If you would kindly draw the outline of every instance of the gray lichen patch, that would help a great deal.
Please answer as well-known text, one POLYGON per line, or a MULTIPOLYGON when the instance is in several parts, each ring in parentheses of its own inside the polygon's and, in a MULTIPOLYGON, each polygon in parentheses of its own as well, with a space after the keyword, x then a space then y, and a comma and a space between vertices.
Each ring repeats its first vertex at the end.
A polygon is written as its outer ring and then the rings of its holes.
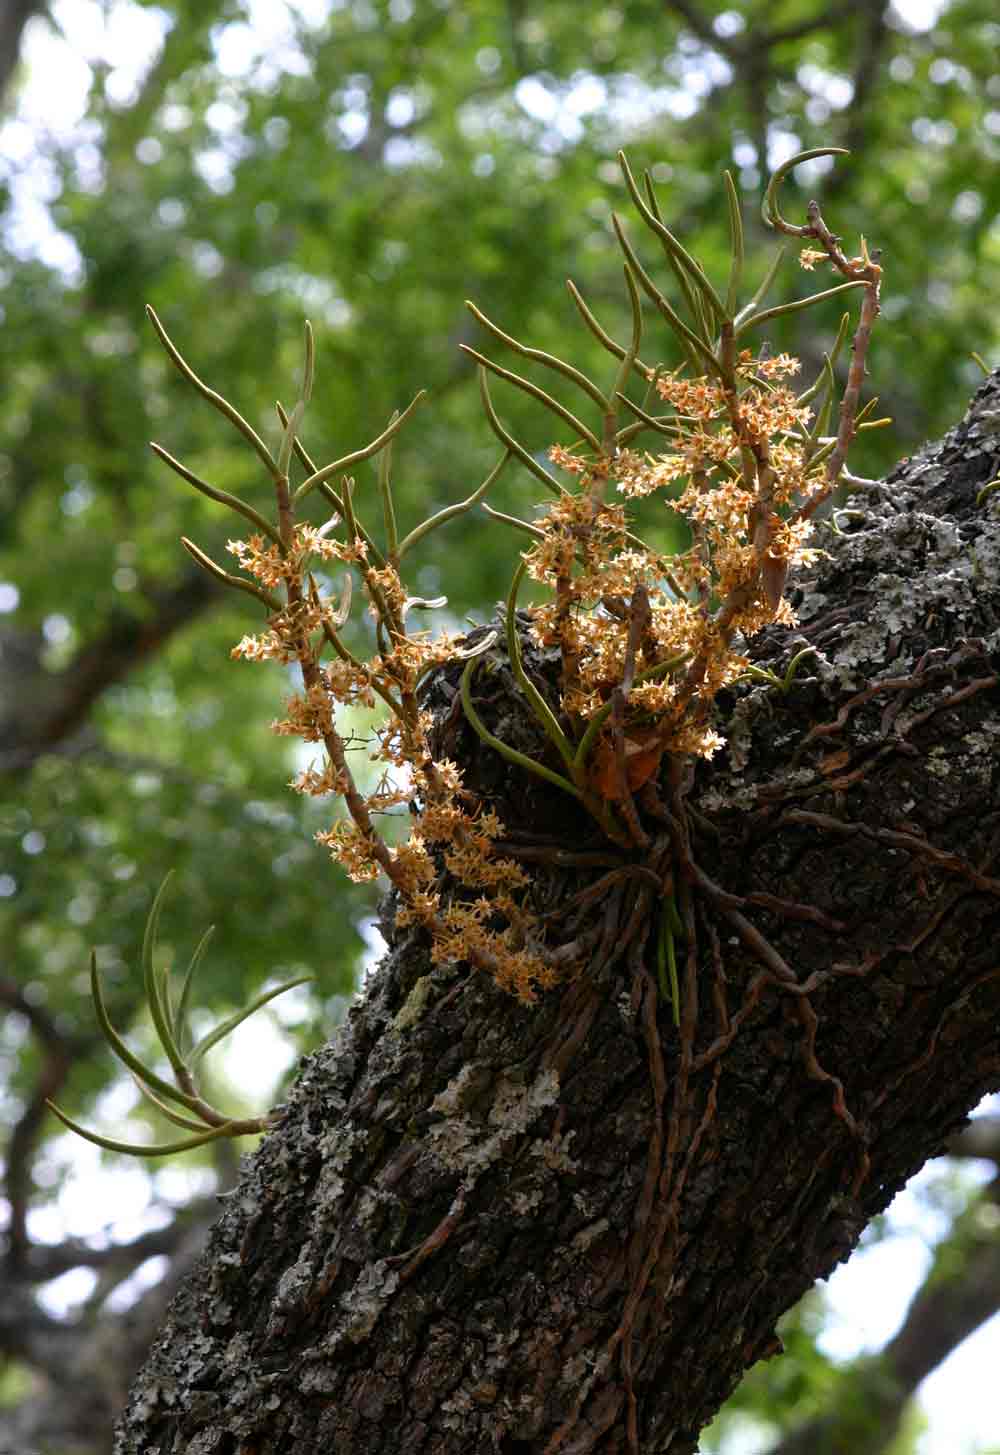
MULTIPOLYGON (((865 564, 868 611, 845 626, 835 652, 835 669, 845 686, 852 685, 858 673, 884 667, 892 654, 888 646, 893 639, 921 626, 936 614, 945 613, 957 622, 972 615, 984 570, 994 586, 1000 575, 1000 521, 989 520, 976 541, 976 561, 964 545, 956 523, 921 511, 900 509, 846 538, 833 563, 838 572, 865 564)), ((802 624, 832 600, 825 577, 806 590, 800 609, 802 624)))
POLYGON ((457 1074, 434 1099, 429 1110, 444 1117, 455 1117, 466 1105, 478 1081, 476 1063, 466 1062, 457 1074))
POLYGON ((346 1125, 332 1129, 320 1140, 319 1147, 323 1158, 309 1226, 310 1242, 322 1242, 329 1228, 335 1224, 339 1216, 341 1203, 347 1189, 344 1173, 354 1155, 363 1147, 368 1135, 365 1129, 346 1125))
POLYGON ((397 1014, 393 1022, 394 1029, 402 1033, 409 1029, 420 1019, 431 1000, 432 976, 425 975, 418 978, 403 1006, 397 1014))
POLYGON ((558 1103, 559 1079, 554 1070, 543 1071, 528 1086, 502 1077, 496 1084, 494 1099, 487 1116, 485 1126, 469 1117, 456 1114, 469 1073, 470 1067, 463 1067, 462 1071, 436 1099, 431 1109, 444 1114, 445 1120, 430 1129, 429 1138, 435 1156, 443 1165, 473 1180, 500 1158, 511 1139, 522 1135, 545 1109, 558 1103))
POLYGON ((537 1157, 553 1172, 564 1174, 571 1174, 577 1171, 579 1163, 569 1154, 569 1145, 575 1136, 575 1131, 571 1131, 564 1135, 557 1134, 547 1139, 536 1139, 532 1144, 531 1150, 533 1155, 537 1157))
POLYGON ((285 1270, 279 1279, 272 1302, 272 1312, 278 1314, 299 1303, 304 1292, 312 1286, 314 1271, 312 1260, 307 1250, 303 1249, 295 1263, 285 1270))
POLYGON ((389 1267, 385 1260, 379 1260, 362 1270, 352 1288, 341 1297, 341 1304, 347 1315, 343 1327, 343 1334, 350 1342, 357 1343, 363 1341, 371 1332, 381 1313, 399 1284, 399 1273, 389 1267))

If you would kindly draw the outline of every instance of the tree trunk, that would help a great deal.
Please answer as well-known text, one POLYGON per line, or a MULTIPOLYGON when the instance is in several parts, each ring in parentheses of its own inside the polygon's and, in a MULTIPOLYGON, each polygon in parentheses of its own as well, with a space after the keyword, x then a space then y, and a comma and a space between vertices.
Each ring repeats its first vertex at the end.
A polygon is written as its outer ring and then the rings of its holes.
POLYGON ((6 99, 5 94, 16 70, 20 57, 24 29, 29 21, 47 8, 44 0, 8 0, 0 9, 0 103, 6 99))
MULTIPOLYGON (((850 1252, 864 1227, 1000 1081, 1000 993, 997 740, 1000 735, 1000 493, 976 502, 1000 463, 1000 374, 984 382, 963 425, 866 494, 865 513, 821 541, 830 554, 793 594, 801 624, 755 642, 754 659, 783 678, 790 659, 809 646, 787 686, 754 678, 718 703, 727 750, 694 772, 669 764, 639 803, 652 847, 629 864, 577 819, 573 802, 482 745, 461 714, 457 667, 438 674, 429 691, 441 751, 462 763, 468 785, 502 815, 509 845, 534 869, 534 905, 587 960, 567 984, 525 1007, 461 964, 432 965, 421 933, 384 926, 390 949, 336 1040, 305 1063, 282 1124, 256 1152, 136 1384, 119 1432, 119 1452, 462 1455, 600 1451, 687 1452, 749 1366, 778 1352, 775 1319, 850 1252), (679 908, 679 1026, 664 982, 661 902, 672 884, 679 908)), ((500 738, 541 754, 498 647, 475 675, 477 707, 500 738)), ((550 663, 528 652, 528 668, 541 681, 550 663)))

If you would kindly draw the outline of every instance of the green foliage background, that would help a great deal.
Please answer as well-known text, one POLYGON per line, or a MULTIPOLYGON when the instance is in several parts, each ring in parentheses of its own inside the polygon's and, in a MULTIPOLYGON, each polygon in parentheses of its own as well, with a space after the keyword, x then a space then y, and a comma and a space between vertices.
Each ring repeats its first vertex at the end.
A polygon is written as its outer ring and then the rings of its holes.
MULTIPOLYGON (((17 587, 17 607, 0 618, 7 684, 0 689, 0 933, 8 975, 75 1041, 74 1069, 60 1100, 85 1120, 110 1070, 86 1001, 85 957, 96 943, 117 1024, 143 1032, 135 969, 147 903, 167 868, 179 871, 164 917, 164 939, 184 956, 210 920, 219 928, 200 991, 206 1004, 228 1010, 266 980, 309 970, 318 977, 302 1045, 325 1035, 362 962, 361 920, 374 904, 342 881, 310 839, 318 814, 287 791, 289 752, 267 732, 286 686, 277 672, 228 662, 229 646, 256 623, 251 602, 192 606, 183 628, 159 641, 157 593, 186 579, 181 533, 222 558, 232 519, 172 477, 146 447, 155 438, 207 479, 264 505, 269 483, 240 440, 175 375, 142 316, 150 301, 191 363, 274 441, 273 399, 293 397, 304 314, 317 328, 318 376, 304 438, 321 462, 367 442, 423 387, 430 396, 396 445, 403 524, 470 493, 498 458, 460 341, 500 355, 461 306, 468 296, 502 326, 606 379, 612 364, 581 328, 563 283, 571 276, 611 333, 626 335, 626 309, 609 212, 629 212, 613 155, 624 144, 636 169, 652 166, 668 223, 724 279, 727 230, 720 171, 732 168, 745 194, 751 288, 775 246, 756 221, 764 167, 805 146, 850 145, 855 153, 832 174, 802 169, 787 187, 784 211, 793 218, 813 191, 852 252, 860 232, 885 250, 886 302, 869 367, 895 429, 868 436, 851 468, 874 475, 957 419, 979 374, 968 351, 998 358, 1000 320, 985 303, 1000 292, 1000 25, 988 0, 941 0, 931 29, 877 4, 821 10, 813 0, 740 0, 727 8, 622 0, 616 5, 439 0, 332 0, 328 7, 276 5, 287 35, 258 53, 250 22, 264 13, 234 0, 121 1, 88 9, 112 30, 140 8, 161 24, 163 44, 125 102, 112 65, 93 63, 85 115, 69 136, 36 129, 28 159, 4 161, 0 176, 4 404, 0 421, 0 581, 17 587), (53 728, 51 710, 114 641, 126 662, 68 733, 53 728), (26 193, 39 186, 71 267, 47 263, 43 238, 15 225, 26 193)), ((518 541, 476 513, 421 547, 414 586, 424 594, 447 593, 454 618, 486 616, 507 588, 518 541)), ((840 319, 838 307, 782 320, 771 341, 817 364, 840 319)), ((8 1023, 6 1117, 14 1122, 39 1073, 36 1042, 8 1023)), ((524 397, 496 386, 503 418, 539 451, 552 442, 547 423, 524 397)), ((523 516, 539 495, 531 476, 510 467, 492 503, 523 516)), ((774 289, 783 299, 813 290, 790 256, 774 289)), ((675 361, 652 319, 643 354, 675 361)), ((648 267, 656 264, 647 238, 630 225, 648 267)), ((34 24, 71 27, 70 8, 34 24)), ((358 471, 359 492, 374 486, 370 465, 358 471)))

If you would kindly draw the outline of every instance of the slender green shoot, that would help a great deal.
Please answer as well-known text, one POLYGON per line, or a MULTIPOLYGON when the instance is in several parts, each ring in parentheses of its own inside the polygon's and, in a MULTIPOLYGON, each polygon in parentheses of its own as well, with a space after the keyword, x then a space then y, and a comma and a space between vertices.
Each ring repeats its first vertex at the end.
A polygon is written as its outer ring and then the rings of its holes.
POLYGON ((279 548, 284 549, 278 532, 264 516, 246 502, 228 492, 208 484, 176 459, 158 443, 150 442, 150 449, 178 475, 202 494, 216 502, 224 505, 242 516, 273 541, 279 548))
POLYGON ((472 701, 471 692, 472 677, 481 654, 477 653, 466 665, 461 680, 461 695, 464 711, 468 721, 481 740, 509 761, 523 769, 553 784, 570 795, 582 800, 583 794, 570 780, 545 765, 509 746, 488 730, 476 711, 472 701))
POLYGON ((48 1108, 68 1129, 84 1139, 110 1152, 150 1159, 175 1155, 223 1138, 231 1138, 256 1133, 264 1129, 264 1122, 253 1125, 249 1124, 250 1118, 242 1122, 235 1121, 224 1123, 192 1136, 167 1143, 152 1144, 130 1143, 107 1137, 83 1126, 60 1109, 55 1103, 47 1101, 48 1108))
MULTIPOLYGON (((391 481, 393 442, 391 437, 378 457, 377 482, 383 509, 383 518, 386 542, 386 558, 392 562, 399 562, 398 535, 391 481)), ((389 422, 389 428, 399 419, 399 410, 393 412, 389 422)))
POLYGON ((294 502, 298 503, 315 488, 353 465, 378 454, 402 427, 427 393, 421 389, 404 411, 396 416, 394 420, 383 432, 367 445, 338 459, 316 471, 300 484, 294 493, 294 502))
POLYGON ((257 598, 272 612, 282 610, 282 604, 278 598, 261 586, 228 572, 214 561, 187 537, 182 536, 180 540, 183 547, 203 570, 224 585, 244 592, 257 598))
POLYGON ((782 678, 768 669, 763 669, 751 664, 742 675, 743 680, 748 678, 765 682, 777 689, 783 695, 787 695, 791 689, 799 667, 803 660, 818 650, 812 646, 807 646, 795 654, 790 660, 782 678))
POLYGON ((727 169, 724 176, 729 215, 731 260, 726 299, 726 316, 731 319, 735 317, 744 264, 744 236, 740 200, 731 174, 727 169))
MULTIPOLYGON (((523 377, 497 364, 468 345, 461 344, 461 350, 476 361, 480 366, 491 371, 531 396, 568 425, 576 437, 586 441, 595 452, 600 452, 601 443, 597 435, 572 412, 544 390, 523 377)), ((605 401, 600 395, 603 408, 605 401)))
POLYGON ((481 398, 488 423, 508 451, 521 461, 521 463, 555 495, 560 496, 567 493, 564 487, 535 459, 533 455, 506 430, 499 419, 492 401, 489 390, 486 369, 480 365, 478 372, 481 398))
POLYGON ((711 348, 700 335, 688 326, 657 287, 640 262, 617 215, 612 215, 612 221, 620 246, 636 278, 678 339, 692 368, 699 372, 699 360, 703 369, 717 376, 721 373, 719 362, 711 348))
MULTIPOLYGON (((592 334, 605 349, 619 359, 624 359, 628 351, 625 346, 619 344, 605 331, 589 308, 573 281, 567 278, 567 288, 584 323, 592 334)), ((632 368, 644 381, 648 379, 652 371, 638 356, 633 359, 632 368)))
MULTIPOLYGON (((699 292, 693 285, 685 268, 681 266, 671 249, 661 242, 664 255, 680 289, 696 331, 706 344, 711 346, 715 332, 713 315, 699 292)), ((647 170, 643 175, 645 191, 650 210, 662 226, 663 219, 651 174, 647 170)))
POLYGON ((782 244, 779 248, 767 270, 761 283, 749 302, 736 314, 733 323, 736 330, 748 319, 754 314, 773 284, 787 251, 787 245, 782 244))
POLYGON ((605 398, 597 385, 573 365, 545 351, 522 344, 494 323, 471 300, 466 300, 466 306, 480 325, 506 346, 523 357, 541 364, 560 374, 586 393, 600 407, 604 406, 605 398))
POLYGON ((202 1037, 192 1049, 188 1058, 189 1069, 194 1070, 203 1059, 206 1054, 253 1014, 278 996, 300 985, 313 981, 315 977, 307 975, 292 978, 269 990, 261 993, 248 1004, 219 1023, 202 1037))
POLYGON ((833 370, 837 363, 845 341, 850 321, 850 315, 846 313, 841 316, 841 322, 832 348, 828 354, 824 354, 824 363, 813 384, 796 397, 796 404, 800 406, 810 403, 823 388, 830 395, 835 388, 835 380, 833 370))
POLYGON ((182 984, 175 1011, 175 1021, 178 1045, 183 1049, 183 1044, 187 1037, 187 1025, 191 993, 195 976, 214 934, 214 926, 209 926, 200 939, 190 959, 182 984))
POLYGON ((180 373, 207 401, 232 423, 254 449, 265 465, 272 477, 276 479, 279 473, 277 463, 260 437, 238 411, 222 396, 205 384, 186 362, 172 341, 155 311, 150 305, 146 305, 146 313, 165 350, 180 373))
POLYGON ((679 922, 673 895, 665 896, 660 913, 657 947, 657 959, 658 981, 661 997, 671 1002, 673 1022, 676 1028, 680 1023, 680 1005, 679 982, 676 958, 674 921, 679 922))
POLYGON ((141 953, 145 992, 153 1022, 160 1042, 175 1074, 185 1069, 184 1062, 174 1038, 173 1013, 166 979, 156 976, 155 958, 158 929, 163 901, 172 877, 171 870, 165 877, 156 894, 146 924, 141 953))
POLYGON ((496 510, 484 502, 483 509, 487 515, 527 534, 536 540, 543 541, 547 539, 545 532, 537 526, 513 516, 496 510))
POLYGON ((802 299, 795 300, 778 305, 749 317, 736 328, 736 338, 740 337, 753 328, 781 316, 801 311, 821 302, 854 289, 868 287, 867 282, 863 279, 856 279, 845 282, 802 299))
POLYGON ((513 454, 509 447, 478 488, 464 500, 444 508, 427 519, 408 533, 398 548, 397 560, 402 560, 406 553, 433 531, 470 510, 481 501, 498 479, 513 454))
POLYGON ((514 575, 506 606, 506 626, 508 651, 513 673, 536 719, 572 773, 574 769, 575 755, 573 746, 560 727, 550 707, 527 674, 523 665, 520 640, 516 622, 516 604, 519 587, 526 571, 527 563, 522 559, 514 575))
POLYGON ((212 936, 211 928, 202 936, 189 962, 176 1004, 171 999, 169 966, 158 970, 155 963, 158 925, 167 888, 172 876, 168 873, 157 892, 146 923, 142 949, 143 978, 150 1014, 161 1046, 171 1066, 174 1083, 168 1082, 134 1053, 113 1026, 106 1007, 94 951, 90 960, 91 993, 99 1026, 112 1052, 136 1080, 142 1094, 170 1121, 195 1135, 165 1144, 133 1144, 92 1132, 75 1121, 51 1101, 46 1103, 63 1124, 86 1139, 110 1151, 145 1157, 159 1157, 190 1149, 222 1137, 236 1137, 260 1132, 275 1122, 274 1112, 261 1117, 234 1118, 216 1109, 199 1094, 192 1072, 207 1052, 259 1008, 288 989, 313 978, 302 975, 264 993, 209 1031, 185 1057, 181 1048, 188 1038, 187 1023, 192 982, 212 936))
POLYGON ((637 209, 649 228, 658 236, 672 257, 685 269, 694 285, 701 293, 712 310, 719 326, 727 316, 721 300, 700 266, 679 241, 649 208, 636 183, 624 153, 619 151, 617 160, 630 195, 637 209))
POLYGON ((299 398, 285 427, 279 449, 277 464, 281 478, 287 478, 293 453, 296 436, 305 413, 306 400, 299 398))
POLYGON ((777 192, 785 177, 801 163, 822 156, 845 156, 850 154, 848 149, 837 147, 819 147, 798 152, 779 166, 770 178, 762 203, 762 220, 769 229, 781 231, 793 236, 812 236, 809 226, 799 226, 788 223, 779 212, 777 201, 777 192))
POLYGON ((622 265, 631 307, 632 329, 629 347, 620 364, 609 399, 606 404, 606 418, 605 437, 602 443, 606 453, 613 453, 616 442, 615 434, 618 417, 618 401, 624 396, 639 349, 642 337, 642 317, 641 302, 635 278, 627 262, 622 265))

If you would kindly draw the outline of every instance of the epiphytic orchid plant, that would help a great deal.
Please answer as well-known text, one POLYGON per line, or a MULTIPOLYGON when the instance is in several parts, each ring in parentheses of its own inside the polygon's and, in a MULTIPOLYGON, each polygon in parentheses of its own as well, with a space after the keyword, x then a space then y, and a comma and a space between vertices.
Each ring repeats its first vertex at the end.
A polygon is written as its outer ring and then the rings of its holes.
MULTIPOLYGON (((579 415, 536 383, 473 349, 486 418, 502 449, 494 467, 470 496, 403 531, 391 482, 393 445, 421 395, 367 444, 318 467, 300 437, 314 377, 314 337, 307 323, 302 388, 291 413, 278 406, 282 434, 274 452, 229 401, 198 378, 150 308, 149 317, 176 369, 242 435, 269 475, 275 502, 271 515, 202 479, 156 444, 156 454, 189 485, 242 518, 250 532, 229 544, 240 571, 229 571, 186 538, 182 544, 207 573, 266 607, 265 629, 238 642, 233 656, 298 665, 302 684, 273 730, 315 744, 320 757, 293 780, 298 792, 340 800, 341 814, 318 838, 355 881, 384 875, 398 894, 397 922, 426 930, 434 962, 466 961, 527 1003, 571 972, 590 940, 553 943, 553 924, 532 912, 528 874, 503 839, 503 824, 466 789, 459 765, 435 754, 420 687, 433 669, 465 656, 460 695, 469 724, 490 749, 574 798, 630 874, 652 876, 662 887, 657 956, 660 988, 681 1023, 675 942, 683 933, 667 850, 656 849, 642 815, 664 816, 656 785, 665 760, 711 756, 723 742, 712 709, 719 690, 754 671, 787 692, 805 652, 793 657, 783 680, 750 668, 740 644, 768 624, 795 621, 783 589, 790 566, 810 560, 817 511, 845 478, 848 447, 858 431, 883 424, 860 399, 871 330, 879 310, 881 266, 865 244, 849 259, 812 202, 803 225, 790 224, 778 211, 777 190, 792 167, 842 149, 818 148, 791 157, 770 179, 762 208, 767 227, 803 241, 802 266, 830 265, 843 280, 804 299, 764 307, 784 252, 744 303, 744 239, 739 196, 728 172, 724 180, 731 249, 728 276, 720 288, 665 224, 649 173, 640 187, 622 154, 619 159, 629 195, 677 285, 673 302, 652 279, 619 218, 613 218, 631 312, 631 335, 624 344, 608 334, 572 282, 569 291, 585 327, 616 362, 605 387, 565 360, 520 342, 469 304, 485 333, 513 353, 571 383, 582 397, 579 415), (499 644, 496 630, 467 645, 452 635, 411 628, 410 615, 445 604, 411 595, 403 581, 408 556, 430 533, 476 507, 529 538, 515 570, 501 629, 511 670, 540 732, 537 756, 508 745, 486 726, 474 696, 477 669, 499 644), (754 345, 764 325, 785 314, 858 292, 860 311, 834 432, 837 363, 850 329, 846 314, 816 382, 797 394, 791 386, 799 361, 754 345), (567 485, 506 429, 490 394, 490 375, 529 394, 569 437, 548 452, 567 485), (634 534, 629 502, 658 495, 690 527, 690 547, 667 558, 634 534), (527 470, 552 499, 537 519, 528 521, 497 511, 484 498, 512 461, 527 470), (363 792, 351 763, 344 713, 380 705, 384 713, 369 748, 383 771, 373 792, 363 792), (643 358, 643 294, 667 328, 678 354, 670 366, 643 358), (373 651, 363 659, 344 640, 356 583, 374 621, 373 651), (547 695, 525 665, 525 641, 559 650, 558 692, 547 695), (408 840, 393 846, 377 827, 378 815, 405 804, 413 819, 408 840), (518 619, 517 596, 526 575, 547 590, 547 599, 532 611, 528 637, 518 619), (350 469, 366 459, 377 459, 377 496, 362 503, 350 469), (338 596, 325 593, 318 578, 334 564, 346 568, 338 596)), ((193 1075, 203 1053, 274 994, 260 997, 186 1052, 180 1040, 198 948, 176 1003, 153 963, 158 895, 144 949, 146 995, 176 1083, 173 1087, 131 1053, 106 1017, 96 965, 91 980, 98 1017, 108 1041, 162 1112, 192 1135, 170 1146, 140 1149, 77 1130, 106 1146, 150 1155, 263 1128, 268 1119, 232 1120, 200 1098, 193 1075)))

